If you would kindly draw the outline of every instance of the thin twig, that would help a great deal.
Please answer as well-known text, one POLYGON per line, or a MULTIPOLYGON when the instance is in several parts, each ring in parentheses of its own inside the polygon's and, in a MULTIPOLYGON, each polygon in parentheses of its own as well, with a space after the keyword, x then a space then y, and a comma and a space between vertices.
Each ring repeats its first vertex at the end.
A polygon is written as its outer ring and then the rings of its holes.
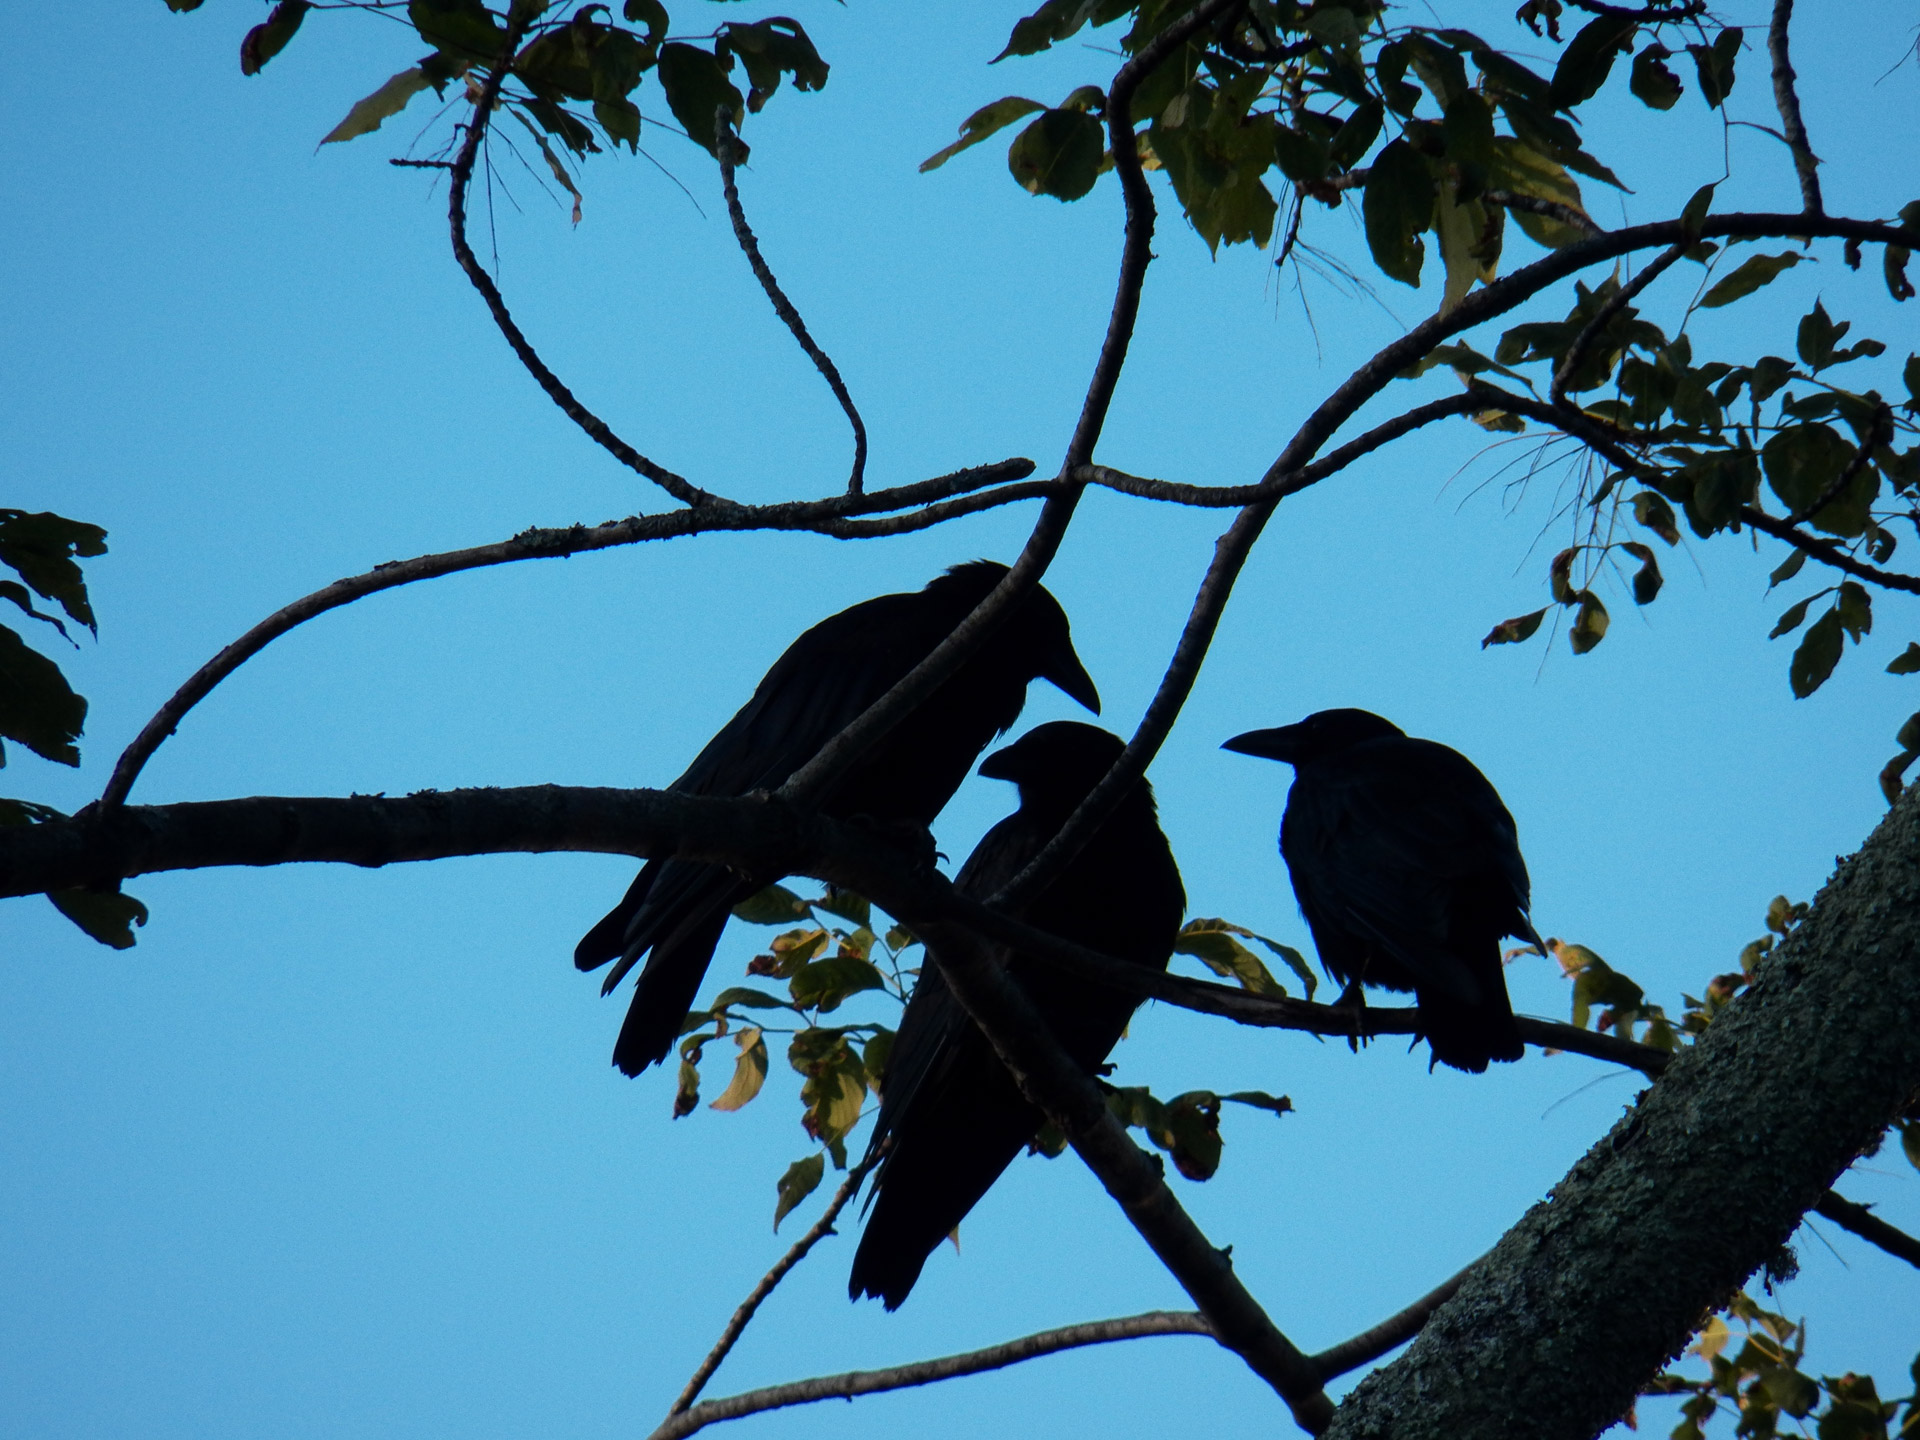
POLYGON ((1574 375, 1585 362, 1588 352, 1607 326, 1624 308, 1692 247, 1687 243, 1679 242, 1669 247, 1645 266, 1600 307, 1581 330, 1553 373, 1550 386, 1550 398, 1555 405, 1568 405, 1566 390, 1574 375))
POLYGON ((1795 84, 1797 78, 1789 57, 1789 32, 1794 0, 1775 0, 1768 35, 1768 48, 1772 63, 1772 83, 1776 105, 1782 119, 1785 139, 1791 151, 1806 214, 1814 216, 1824 215, 1824 210, 1817 170, 1821 162, 1812 150, 1803 121, 1795 84))
MULTIPOLYGON (((1553 406, 1544 401, 1489 385, 1475 378, 1471 388, 1487 397, 1489 409, 1502 409, 1552 426, 1579 440, 1621 470, 1649 484, 1663 480, 1665 473, 1625 449, 1626 435, 1574 406, 1553 406)), ((1813 535, 1753 505, 1742 505, 1737 513, 1740 521, 1790 544, 1835 569, 1894 590, 1920 594, 1920 577, 1885 570, 1855 558, 1838 544, 1813 535)))
POLYGON ((1348 1340, 1312 1356, 1311 1360, 1326 1380, 1331 1380, 1378 1359, 1416 1336, 1436 1310, 1454 1295, 1471 1272, 1486 1257, 1482 1256, 1398 1313, 1348 1340))
POLYGON ((1339 385, 1304 422, 1262 478, 1261 487, 1276 481, 1271 496, 1248 505, 1219 540, 1182 634, 1151 703, 1123 753, 1056 835, 992 901, 995 908, 1014 908, 1075 856, 1150 764, 1189 695, 1238 576, 1276 505, 1295 487, 1282 477, 1303 471, 1311 456, 1365 403, 1440 342, 1509 311, 1544 288, 1595 263, 1656 245, 1691 244, 1703 234, 1748 238, 1759 235, 1816 233, 1900 245, 1913 243, 1905 230, 1884 223, 1766 214, 1732 214, 1708 218, 1695 235, 1679 219, 1625 228, 1570 245, 1468 294, 1453 307, 1426 320, 1380 350, 1339 385))
POLYGON ((783 291, 763 257, 757 239, 747 222, 736 184, 736 144, 729 107, 723 104, 716 111, 715 128, 716 150, 726 202, 736 238, 754 274, 780 318, 828 384, 851 424, 854 438, 854 458, 846 493, 858 496, 862 491, 869 441, 864 422, 834 362, 813 339, 797 309, 783 291))
POLYGON ((1133 1316, 1060 1327, 974 1351, 877 1370, 847 1372, 745 1392, 671 1413, 647 1440, 678 1440, 712 1424, 789 1406, 903 1389, 989 1371, 1067 1350, 1149 1336, 1190 1334, 1212 1338, 1213 1330, 1202 1314, 1191 1311, 1157 1311, 1133 1316))
POLYGON ((1590 236, 1596 236, 1608 233, 1581 209, 1539 197, 1494 187, 1483 192, 1481 199, 1511 211, 1520 211, 1536 214, 1559 221, 1590 236))
MULTIPOLYGON (((193 708, 234 671, 276 639, 317 616, 380 591, 477 568, 532 559, 558 558, 617 546, 723 530, 799 530, 846 538, 905 533, 954 517, 946 496, 1032 473, 1030 460, 1013 459, 866 495, 753 507, 718 504, 626 519, 595 526, 531 529, 502 542, 388 563, 317 590, 266 617, 200 667, 150 719, 120 757, 98 804, 105 811, 121 806, 151 756, 193 708), (879 521, 859 522, 849 518, 917 506, 925 508, 879 521)), ((1047 490, 1043 483, 1037 492, 1012 485, 986 492, 972 508, 1018 500, 1047 490)))
POLYGON ((1875 1216, 1869 1207, 1847 1200, 1830 1190, 1814 1208, 1816 1213, 1875 1245, 1884 1251, 1920 1268, 1920 1241, 1875 1216))
POLYGON ((877 1149, 851 1168, 820 1217, 778 1261, 734 1312, 723 1332, 668 1411, 670 1418, 688 1410, 728 1355, 763 1302, 821 1238, 834 1233, 833 1224, 883 1153, 877 1149))
POLYGON ((535 12, 530 8, 516 6, 510 11, 503 55, 490 69, 451 172, 449 223, 455 259, 485 302, 495 322, 520 361, 555 404, 592 439, 622 463, 688 506, 704 506, 722 501, 638 452, 581 402, 538 355, 512 317, 497 286, 473 252, 466 235, 466 196, 478 153, 520 37, 535 12))
POLYGON ((1245 0, 1204 0, 1195 10, 1162 31, 1118 71, 1107 99, 1109 134, 1126 210, 1121 266, 1107 332, 1060 473, 1065 489, 1049 497, 1018 559, 992 592, 921 662, 825 745, 780 787, 781 798, 802 803, 816 801, 843 773, 958 670, 1040 582, 1064 538, 1083 487, 1065 479, 1090 459, 1109 409, 1137 317, 1140 294, 1150 257, 1155 207, 1139 163, 1130 118, 1131 99, 1140 82, 1216 15, 1245 0))

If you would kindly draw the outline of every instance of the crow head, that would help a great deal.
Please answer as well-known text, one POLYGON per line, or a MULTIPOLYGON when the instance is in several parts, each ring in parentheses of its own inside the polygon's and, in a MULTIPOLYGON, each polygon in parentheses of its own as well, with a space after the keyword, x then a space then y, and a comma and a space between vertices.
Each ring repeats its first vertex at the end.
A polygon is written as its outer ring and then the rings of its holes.
POLYGON ((1292 725, 1243 733, 1224 742, 1222 749, 1297 765, 1315 761, 1368 741, 1405 735, 1402 730, 1377 714, 1356 707, 1320 711, 1292 725))

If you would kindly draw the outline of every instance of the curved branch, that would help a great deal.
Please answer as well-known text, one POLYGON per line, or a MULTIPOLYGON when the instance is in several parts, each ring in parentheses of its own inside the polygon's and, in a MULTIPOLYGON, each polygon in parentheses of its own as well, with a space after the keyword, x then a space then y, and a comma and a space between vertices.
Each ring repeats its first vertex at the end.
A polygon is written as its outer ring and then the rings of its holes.
POLYGON ((1589 349, 1613 318, 1684 254, 1690 246, 1683 242, 1676 242, 1645 266, 1596 311, 1579 333, 1554 372, 1550 384, 1550 398, 1555 405, 1567 405, 1566 386, 1584 363, 1589 349))
POLYGON ((1821 162, 1813 152, 1803 122, 1795 84, 1797 78, 1789 57, 1789 30, 1794 0, 1775 0, 1768 35, 1768 49, 1772 65, 1772 85, 1777 108, 1783 121, 1783 136, 1791 151, 1806 214, 1819 217, 1824 211, 1817 169, 1821 162))
MULTIPOLYGON (((1558 429, 1587 446, 1617 468, 1650 484, 1662 479, 1662 473, 1625 448, 1625 434, 1572 405, 1558 406, 1474 379, 1469 388, 1487 398, 1487 408, 1503 409, 1558 429)), ((1810 534, 1754 505, 1741 505, 1738 515, 1741 522, 1794 546, 1831 567, 1894 590, 1920 594, 1920 577, 1885 570, 1854 557, 1837 543, 1810 534)))
POLYGON ((808 531, 846 539, 905 533, 975 510, 1050 493, 1047 483, 1007 486, 972 497, 966 509, 928 501, 1031 474, 1032 461, 1012 459, 866 495, 753 507, 722 505, 633 517, 592 527, 531 528, 505 541, 384 564, 317 590, 266 617, 208 661, 155 713, 121 755, 98 804, 109 811, 123 804, 145 764, 188 713, 227 677, 274 640, 315 617, 380 591, 478 568, 533 559, 558 558, 641 542, 726 530, 808 531), (843 518, 916 506, 926 507, 916 512, 862 525, 843 518))
POLYGON ((723 104, 716 112, 715 137, 724 195, 736 238, 754 274, 779 317, 827 383, 847 417, 853 430, 855 453, 846 493, 855 497, 862 492, 869 442, 864 422, 833 360, 815 343, 801 316, 783 291, 763 257, 756 238, 745 217, 735 180, 736 155, 730 108, 723 104))
POLYGON ((981 1373, 1071 1349, 1151 1336, 1186 1334, 1213 1337, 1211 1326, 1197 1311, 1155 1311, 1133 1316, 1061 1327, 974 1351, 878 1370, 854 1371, 746 1392, 671 1413, 647 1440, 678 1440, 711 1424, 776 1409, 828 1399, 846 1399, 981 1373))
POLYGON ((1511 211, 1519 211, 1536 214, 1551 218, 1589 235, 1600 235, 1608 233, 1581 209, 1539 197, 1494 187, 1481 193, 1481 199, 1511 211))
POLYGON ((884 1147, 871 1152, 850 1169, 820 1217, 778 1261, 736 1310, 722 1333, 669 1410, 669 1420, 688 1410, 732 1349, 762 1303, 822 1237, 836 1233, 832 1225, 884 1152, 884 1147))
POLYGON ((1358 1335, 1311 1357, 1311 1361, 1327 1381, 1374 1361, 1416 1336, 1434 1312, 1454 1294, 1481 1260, 1476 1260, 1403 1310, 1358 1335))
POLYGON ((894 686, 840 732, 784 783, 778 794, 799 804, 815 801, 853 764, 956 672, 1040 581, 1064 538, 1084 486, 1066 479, 1089 460, 1108 412, 1136 320, 1141 289, 1150 260, 1155 207, 1139 163, 1130 121, 1131 99, 1141 80, 1218 13, 1243 0, 1207 0, 1163 31, 1118 71, 1107 100, 1109 130, 1127 215, 1115 301, 1094 373, 1060 472, 1067 488, 1049 497, 1019 557, 1001 582, 955 630, 894 686))
POLYGON ((552 401, 585 433, 627 467, 655 483, 686 505, 699 508, 721 500, 639 453, 582 403, 542 360, 513 319, 497 286, 473 253, 466 234, 466 196, 479 150, 518 42, 535 12, 516 6, 510 10, 504 56, 491 67, 474 110, 461 148, 451 168, 449 223, 455 260, 484 300, 494 320, 517 357, 552 401))

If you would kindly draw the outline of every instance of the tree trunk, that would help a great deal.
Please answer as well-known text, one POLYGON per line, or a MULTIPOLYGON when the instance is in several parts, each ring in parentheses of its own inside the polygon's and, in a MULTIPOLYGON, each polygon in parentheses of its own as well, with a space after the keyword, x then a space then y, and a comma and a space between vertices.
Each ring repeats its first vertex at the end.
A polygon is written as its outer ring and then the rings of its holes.
POLYGON ((1365 1380, 1339 1409, 1328 1437, 1554 1440, 1593 1436, 1624 1415, 1642 1384, 1683 1347, 1697 1327, 1781 1247, 1843 1169, 1880 1136, 1920 1086, 1920 788, 1908 790, 1857 855, 1843 861, 1802 924, 1760 964, 1757 980, 1500 1243, 1400 1359, 1365 1380))

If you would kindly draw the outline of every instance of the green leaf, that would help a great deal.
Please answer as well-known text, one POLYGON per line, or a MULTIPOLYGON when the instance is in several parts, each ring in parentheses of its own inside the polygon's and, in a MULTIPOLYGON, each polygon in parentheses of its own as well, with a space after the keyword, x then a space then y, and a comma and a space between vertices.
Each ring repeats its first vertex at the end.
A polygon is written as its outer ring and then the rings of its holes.
POLYGON ((1365 156, 1379 136, 1383 123, 1383 109, 1376 101, 1357 106, 1324 147, 1328 157, 1343 169, 1351 169, 1365 156))
POLYGON ((990 64, 1013 56, 1031 55, 1042 52, 1058 41, 1068 38, 1091 20, 1097 25, 1116 18, 1115 14, 1096 15, 1097 5, 1086 0, 1047 0, 1038 10, 1017 22, 1004 49, 990 64))
POLYGON ((1805 598, 1791 606, 1782 614, 1769 634, 1768 639, 1778 638, 1796 629, 1803 623, 1810 607, 1813 602, 1832 592, 1831 588, 1817 592, 1805 598))
MULTIPOLYGON (((1793 515, 1820 502, 1856 455, 1854 447, 1829 425, 1817 423, 1794 426, 1776 433, 1762 449, 1762 460, 1770 488, 1793 515)), ((1850 538, 1862 534, 1871 520, 1871 507, 1879 492, 1881 479, 1874 467, 1864 464, 1839 494, 1808 518, 1813 527, 1826 533, 1850 538)))
MULTIPOLYGON (((1559 204, 1584 214, 1580 188, 1562 165, 1524 141, 1508 136, 1496 136, 1493 143, 1493 163, 1489 176, 1495 187, 1559 204)), ((1534 241, 1549 248, 1559 248, 1588 238, 1584 230, 1556 218, 1517 209, 1511 212, 1515 224, 1534 241)))
POLYGON ((817 1188, 824 1176, 825 1160, 823 1155, 817 1152, 790 1165, 777 1184, 777 1200, 773 1226, 776 1233, 782 1220, 817 1188))
POLYGON ((861 1059, 869 1084, 878 1094, 884 1084, 896 1032, 884 1026, 877 1026, 862 1048, 861 1059))
MULTIPOLYGON (((1900 1133, 1903 1155, 1915 1169, 1920 1170, 1920 1122, 1901 1121, 1898 1126, 1900 1133)), ((1920 1371, 1920 1357, 1915 1362, 1916 1371, 1920 1371)), ((1920 1392, 1920 1384, 1916 1384, 1916 1390, 1920 1392)))
POLYGON ((1842 627, 1857 645, 1872 629, 1871 600, 1869 592, 1857 582, 1849 580, 1840 585, 1836 606, 1842 627))
POLYGON ((1801 258, 1797 253, 1784 252, 1776 255, 1756 255, 1749 258, 1730 274, 1718 281, 1708 290, 1699 303, 1701 308, 1719 308, 1743 298, 1770 283, 1786 270, 1798 264, 1801 258))
POLYGON ((1633 19, 1604 14, 1584 26, 1568 44, 1558 63, 1551 83, 1550 100, 1555 109, 1569 110, 1590 99, 1603 87, 1618 53, 1630 49, 1637 28, 1633 19))
POLYGON ((808 903, 783 886, 776 884, 767 887, 732 908, 732 915, 746 923, 758 925, 772 925, 811 918, 811 909, 808 903))
POLYGON ((1048 109, 1025 128, 1009 148, 1008 165, 1013 176, 1029 193, 1050 195, 1064 201, 1075 200, 1090 192, 1098 175, 1104 151, 1104 133, 1099 121, 1080 110, 1048 109))
POLYGON ((1418 288, 1425 250, 1419 235, 1431 225, 1435 206, 1434 179, 1426 161, 1403 139, 1389 143, 1373 161, 1364 193, 1363 214, 1367 240, 1376 264, 1392 278, 1418 288))
POLYGON ((1174 943, 1174 952, 1196 957, 1217 975, 1236 980, 1245 989, 1257 994, 1282 995, 1286 993, 1261 961, 1234 938, 1234 933, 1242 929, 1219 919, 1197 919, 1187 923, 1180 931, 1174 943))
POLYGON ((725 1111, 737 1111, 755 1098, 762 1088, 769 1069, 768 1050, 762 1033, 758 1028, 748 1027, 737 1033, 736 1043, 739 1048, 734 1075, 725 1091, 711 1103, 710 1108, 725 1111))
POLYGON ((826 946, 829 936, 825 929, 817 926, 812 928, 795 928, 775 937, 769 944, 770 953, 755 957, 747 967, 749 974, 788 979, 826 946))
POLYGON ((1621 548, 1641 562, 1632 579, 1631 588, 1635 603, 1642 606, 1652 603, 1657 596, 1663 584, 1663 579, 1654 553, 1651 548, 1640 542, 1621 542, 1621 548))
POLYGON ((1006 96, 989 104, 972 113, 960 126, 960 139, 932 155, 918 167, 922 173, 938 168, 955 155, 981 142, 1017 120, 1046 108, 1039 102, 1019 96, 1006 96))
POLYGON ((310 7, 309 0, 281 0, 269 14, 267 20, 248 31, 241 44, 240 59, 243 75, 253 75, 284 48, 298 30, 306 12, 310 7))
POLYGON ((354 104, 344 119, 322 139, 321 144, 344 142, 378 129, 384 121, 403 110, 411 99, 430 84, 426 71, 417 66, 393 76, 374 92, 354 104))
POLYGON ((830 886, 819 900, 812 903, 818 908, 861 927, 867 926, 870 922, 871 910, 870 902, 852 891, 830 886))
POLYGON ((715 115, 724 105, 734 127, 739 127, 746 105, 738 89, 728 80, 721 62, 715 55, 691 45, 675 42, 661 46, 657 69, 670 109, 690 138, 717 157, 718 136, 715 127, 715 115))
POLYGON ((1641 491, 1633 496, 1631 502, 1636 521, 1671 546, 1677 544, 1680 538, 1675 514, 1665 498, 1652 491, 1641 491))
POLYGON ((1644 992, 1639 985, 1623 974, 1614 970, 1595 952, 1584 946, 1562 942, 1553 942, 1554 953, 1565 971, 1574 978, 1571 1020, 1577 1028, 1587 1028, 1592 1008, 1597 1005, 1623 1012, 1638 1012, 1644 1003, 1644 992))
POLYGON ((1632 93, 1649 107, 1664 111, 1676 104, 1684 90, 1681 80, 1664 62, 1673 53, 1659 43, 1650 43, 1636 58, 1631 72, 1630 87, 1632 93))
POLYGON ((1259 1091, 1242 1091, 1219 1096, 1221 1100, 1268 1111, 1278 1116, 1293 1112, 1294 1108, 1287 1096, 1275 1096, 1259 1091))
POLYGON ((1481 642, 1483 649, 1496 644, 1510 644, 1523 642, 1535 634, 1550 607, 1543 607, 1533 612, 1505 620, 1496 625, 1481 642))
POLYGON ((1821 686, 1831 674, 1840 657, 1845 642, 1839 609, 1836 604, 1809 627, 1790 662, 1789 671, 1790 686, 1796 698, 1806 698, 1821 686))
POLYGON ((495 17, 480 0, 408 0, 408 16, 423 39, 458 62, 491 64, 499 60, 506 45, 506 33, 495 17))
POLYGON ((801 1008, 826 1013, 833 1011, 849 996, 868 990, 885 988, 885 980, 877 968, 865 959, 845 954, 839 954, 801 966, 793 975, 789 983, 794 1003, 801 1008))
POLYGON ((727 51, 739 57, 749 79, 748 110, 757 114, 778 87, 783 74, 792 74, 796 91, 820 91, 827 81, 830 69, 798 21, 782 16, 745 24, 723 25, 716 46, 716 54, 727 51))
POLYGON ((623 17, 630 22, 645 24, 647 31, 647 43, 656 47, 669 31, 670 18, 661 0, 625 0, 623 7, 623 17))
POLYGON ((133 926, 145 926, 149 917, 147 907, 137 899, 116 890, 106 891, 68 889, 49 892, 47 897, 59 911, 93 939, 114 949, 130 949, 135 943, 133 926))
POLYGON ((1711 45, 1689 45, 1687 50, 1694 60, 1703 97, 1710 108, 1719 108, 1735 84, 1735 60, 1741 46, 1743 33, 1739 27, 1727 27, 1720 32, 1711 45))
POLYGON ((1285 177, 1296 184, 1309 183, 1326 178, 1332 163, 1329 143, 1303 131, 1276 124, 1273 137, 1277 164, 1285 177))
POLYGON ((1569 632, 1569 640, 1575 654, 1585 654, 1597 646, 1606 634, 1610 620, 1604 605, 1589 589, 1577 593, 1578 607, 1573 625, 1569 632))
POLYGON ((1459 201, 1454 183, 1450 178, 1441 184, 1436 206, 1435 230, 1444 268, 1444 282, 1440 313, 1446 313, 1464 297, 1476 282, 1489 283, 1496 278, 1505 211, 1483 204, 1478 199, 1459 201))
POLYGON ((1769 574, 1769 591, 1797 574, 1803 568, 1807 558, 1807 552, 1794 548, 1783 562, 1769 574))
POLYGON ((754 1009, 772 1008, 790 1010, 794 1008, 790 1003, 767 993, 750 987, 731 987, 722 991, 711 1003, 712 1011, 717 1012, 739 1006, 754 1009))
POLYGON ((1850 329, 1850 322, 1832 320, 1821 302, 1816 300, 1815 306, 1799 323, 1797 334, 1797 351, 1802 361, 1815 372, 1836 362, 1836 344, 1850 329))
POLYGON ((49 512, 31 512, 0 508, 0 562, 15 570, 37 595, 59 604, 70 618, 94 631, 96 627, 81 569, 74 557, 91 558, 106 553, 105 530, 49 512))
MULTIPOLYGON (((76 743, 82 733, 88 702, 72 690, 56 664, 31 648, 9 627, 0 625, 0 736, 18 742, 48 760, 75 767, 80 763, 76 743)), ((4 751, 0 749, 0 763, 4 763, 4 751)))
POLYGON ((1920 643, 1910 641, 1905 650, 1886 667, 1887 673, 1898 675, 1920 673, 1920 643))

